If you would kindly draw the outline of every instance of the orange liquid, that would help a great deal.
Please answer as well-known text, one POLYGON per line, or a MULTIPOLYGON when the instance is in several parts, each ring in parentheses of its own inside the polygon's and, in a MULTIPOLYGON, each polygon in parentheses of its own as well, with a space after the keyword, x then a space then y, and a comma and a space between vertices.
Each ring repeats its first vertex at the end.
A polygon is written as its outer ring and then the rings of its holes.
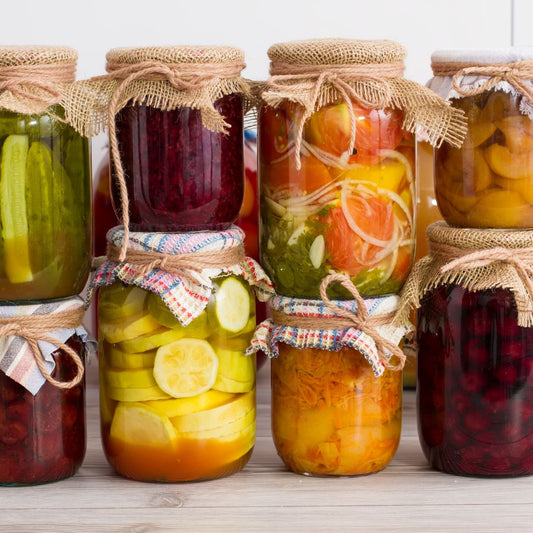
POLYGON ((153 447, 130 444, 110 437, 108 429, 103 428, 102 432, 104 447, 107 459, 113 468, 120 474, 129 478, 141 481, 171 482, 204 480, 217 478, 233 474, 244 467, 252 453, 253 447, 253 440, 248 435, 228 442, 212 439, 197 440, 187 439, 179 439, 176 447, 153 447))

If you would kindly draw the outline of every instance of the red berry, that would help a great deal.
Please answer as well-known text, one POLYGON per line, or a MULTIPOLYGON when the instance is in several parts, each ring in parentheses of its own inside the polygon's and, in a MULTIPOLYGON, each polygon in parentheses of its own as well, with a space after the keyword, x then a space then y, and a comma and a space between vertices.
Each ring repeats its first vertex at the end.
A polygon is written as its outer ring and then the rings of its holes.
POLYGON ((485 308, 474 308, 469 312, 467 323, 468 331, 471 335, 480 336, 485 336, 491 333, 492 320, 488 312, 485 308))
POLYGON ((18 443, 24 439, 27 435, 27 429, 25 425, 20 422, 13 421, 5 424, 0 428, 0 441, 8 446, 12 446, 18 443))
POLYGON ((460 378, 460 385, 462 389, 468 392, 475 393, 480 393, 484 388, 486 383, 486 379, 484 375, 476 371, 467 371, 462 374, 460 378))
POLYGON ((502 359, 506 361, 511 362, 517 361, 523 358, 526 353, 525 346, 522 342, 515 340, 509 339, 501 343, 500 348, 500 354, 502 359))
POLYGON ((515 385, 518 377, 518 373, 516 367, 513 365, 500 365, 495 369, 494 373, 497 379, 503 384, 507 386, 515 385))
POLYGON ((23 400, 17 400, 10 403, 7 408, 7 417, 11 420, 19 421, 28 427, 32 413, 32 409, 30 405, 23 400))
POLYGON ((463 421, 464 427, 472 434, 480 433, 488 428, 490 424, 489 419, 482 412, 476 411, 469 411, 464 414, 463 421))
POLYGON ((456 391, 451 395, 450 402, 451 408, 455 411, 461 413, 465 412, 469 408, 470 404, 470 399, 468 395, 461 391, 456 391))
POLYGON ((485 366, 489 364, 490 360, 490 352, 486 342, 476 337, 471 337, 473 338, 468 339, 464 347, 464 358, 469 366, 471 365, 478 366, 485 366))

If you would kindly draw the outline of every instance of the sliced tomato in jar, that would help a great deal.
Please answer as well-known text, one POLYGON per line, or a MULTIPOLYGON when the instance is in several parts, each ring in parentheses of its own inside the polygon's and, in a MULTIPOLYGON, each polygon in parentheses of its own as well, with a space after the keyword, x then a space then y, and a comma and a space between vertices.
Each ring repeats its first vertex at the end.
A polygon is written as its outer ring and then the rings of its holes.
POLYGON ((267 164, 278 159, 287 152, 289 145, 289 138, 288 134, 290 126, 286 112, 282 107, 276 108, 265 105, 261 107, 259 117, 258 142, 260 161, 267 164))
POLYGON ((261 177, 261 181, 265 186, 276 189, 280 188, 297 189, 304 194, 309 194, 332 181, 332 177, 329 172, 327 166, 313 155, 301 156, 301 168, 297 170, 295 158, 290 155, 279 161, 268 165, 261 165, 262 172, 261 177))
MULTIPOLYGON (((401 111, 392 109, 368 109, 352 101, 352 106, 356 120, 355 151, 350 157, 350 163, 358 163, 369 164, 373 163, 381 150, 395 149, 404 137, 402 128, 403 116, 401 111)), ((348 106, 345 102, 325 105, 311 116, 304 126, 304 140, 324 151, 337 156, 344 154, 350 148, 351 118, 348 106)))
POLYGON ((381 260, 380 254, 390 244, 394 234, 394 218, 391 202, 384 198, 372 195, 353 195, 346 199, 345 208, 340 205, 334 208, 329 212, 326 220, 327 228, 325 232, 326 248, 330 258, 331 266, 336 270, 342 271, 351 276, 355 275, 365 269, 373 266, 381 260))

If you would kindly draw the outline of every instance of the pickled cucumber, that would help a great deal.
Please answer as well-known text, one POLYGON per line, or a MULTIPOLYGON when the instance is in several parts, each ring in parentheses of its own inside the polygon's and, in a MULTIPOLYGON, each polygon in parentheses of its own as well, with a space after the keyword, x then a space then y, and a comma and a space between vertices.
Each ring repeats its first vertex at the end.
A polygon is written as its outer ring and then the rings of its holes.
POLYGON ((2 149, 0 181, 0 201, 4 258, 6 274, 11 283, 21 283, 33 281, 33 275, 30 263, 27 212, 25 188, 27 175, 26 168, 29 141, 27 135, 11 135, 6 138, 2 149))

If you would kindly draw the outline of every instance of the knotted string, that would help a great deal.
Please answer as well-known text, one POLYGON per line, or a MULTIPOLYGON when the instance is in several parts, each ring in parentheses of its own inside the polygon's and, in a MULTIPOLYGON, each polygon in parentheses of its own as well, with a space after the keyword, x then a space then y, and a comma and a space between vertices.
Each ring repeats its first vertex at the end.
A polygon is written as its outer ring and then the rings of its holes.
POLYGON ((170 64, 158 61, 143 61, 130 64, 107 62, 107 75, 92 78, 92 81, 113 80, 119 80, 119 84, 114 91, 108 106, 108 121, 110 145, 110 153, 119 187, 121 207, 121 215, 125 233, 119 257, 120 262, 124 261, 129 237, 129 202, 124 171, 120 156, 116 131, 115 117, 123 104, 122 99, 129 85, 136 80, 157 81, 168 81, 172 87, 180 91, 199 91, 200 95, 197 102, 199 110, 210 118, 217 127, 216 131, 225 132, 229 126, 215 108, 209 93, 210 86, 219 79, 238 77, 245 65, 240 63, 216 63, 170 64))
POLYGON ((79 384, 83 378, 84 372, 84 365, 78 354, 65 343, 51 337, 48 333, 62 328, 75 329, 81 325, 84 312, 83 307, 46 315, 36 315, 4 318, 0 318, 0 337, 15 335, 21 337, 27 342, 31 349, 36 363, 44 378, 50 383, 60 389, 69 389, 79 384), (62 382, 55 380, 48 372, 45 365, 45 360, 37 341, 45 341, 55 346, 66 353, 76 365, 76 375, 70 381, 62 382))
MULTIPOLYGON (((215 250, 207 252, 198 252, 173 255, 127 249, 123 261, 135 265, 137 274, 145 276, 155 269, 161 269, 171 274, 179 276, 190 281, 195 282, 189 273, 194 272, 199 273, 208 268, 227 268, 242 262, 245 257, 244 246, 242 245, 227 248, 222 250, 215 250)), ((113 261, 121 261, 121 249, 108 242, 107 251, 107 259, 113 261)))
POLYGON ((484 250, 472 251, 460 249, 449 245, 444 245, 441 243, 431 243, 431 251, 432 255, 437 255, 444 258, 453 258, 439 269, 442 274, 452 271, 468 270, 486 266, 497 262, 504 263, 511 265, 516 271, 528 293, 530 298, 533 299, 533 269, 531 265, 533 264, 533 248, 513 249, 498 247, 484 250))
POLYGON ((329 309, 335 313, 336 317, 305 317, 289 315, 271 308, 272 319, 276 325, 320 330, 325 329, 345 329, 353 327, 364 333, 374 340, 378 357, 385 367, 391 370, 397 371, 402 369, 405 363, 406 357, 402 350, 395 344, 384 338, 376 329, 380 326, 390 324, 395 314, 394 312, 370 316, 364 300, 360 295, 356 287, 347 276, 340 274, 331 274, 324 278, 320 286, 320 295, 322 300, 329 309), (326 292, 328 287, 333 282, 339 282, 352 294, 357 303, 356 313, 344 309, 341 304, 331 302, 326 292), (390 355, 395 356, 400 362, 396 365, 390 364, 390 355))
POLYGON ((265 91, 282 94, 286 99, 293 95, 306 95, 303 101, 299 100, 304 109, 297 119, 297 129, 295 145, 296 168, 301 169, 300 151, 305 123, 315 111, 319 97, 324 86, 329 86, 338 92, 342 99, 347 105, 350 116, 350 140, 349 149, 345 152, 348 158, 353 152, 355 145, 357 118, 352 106, 352 101, 356 101, 364 107, 372 109, 383 108, 390 105, 392 98, 392 90, 387 79, 402 77, 404 69, 403 62, 399 61, 392 63, 357 65, 303 65, 272 62, 270 69, 270 77, 265 84, 265 91))
POLYGON ((451 63, 445 62, 436 62, 431 65, 435 76, 453 76, 452 81, 454 90, 463 96, 474 96, 490 90, 499 83, 503 81, 508 83, 521 94, 524 95, 533 105, 533 89, 530 84, 525 82, 533 81, 533 61, 523 60, 514 62, 493 64, 491 65, 455 62, 451 63), (488 79, 475 87, 465 87, 461 86, 461 79, 466 76, 486 76, 488 79))
POLYGON ((53 64, 3 66, 0 67, 0 91, 8 91, 19 98, 41 104, 45 108, 60 103, 62 96, 62 89, 59 84, 74 82, 76 66, 75 63, 55 63, 53 64))

